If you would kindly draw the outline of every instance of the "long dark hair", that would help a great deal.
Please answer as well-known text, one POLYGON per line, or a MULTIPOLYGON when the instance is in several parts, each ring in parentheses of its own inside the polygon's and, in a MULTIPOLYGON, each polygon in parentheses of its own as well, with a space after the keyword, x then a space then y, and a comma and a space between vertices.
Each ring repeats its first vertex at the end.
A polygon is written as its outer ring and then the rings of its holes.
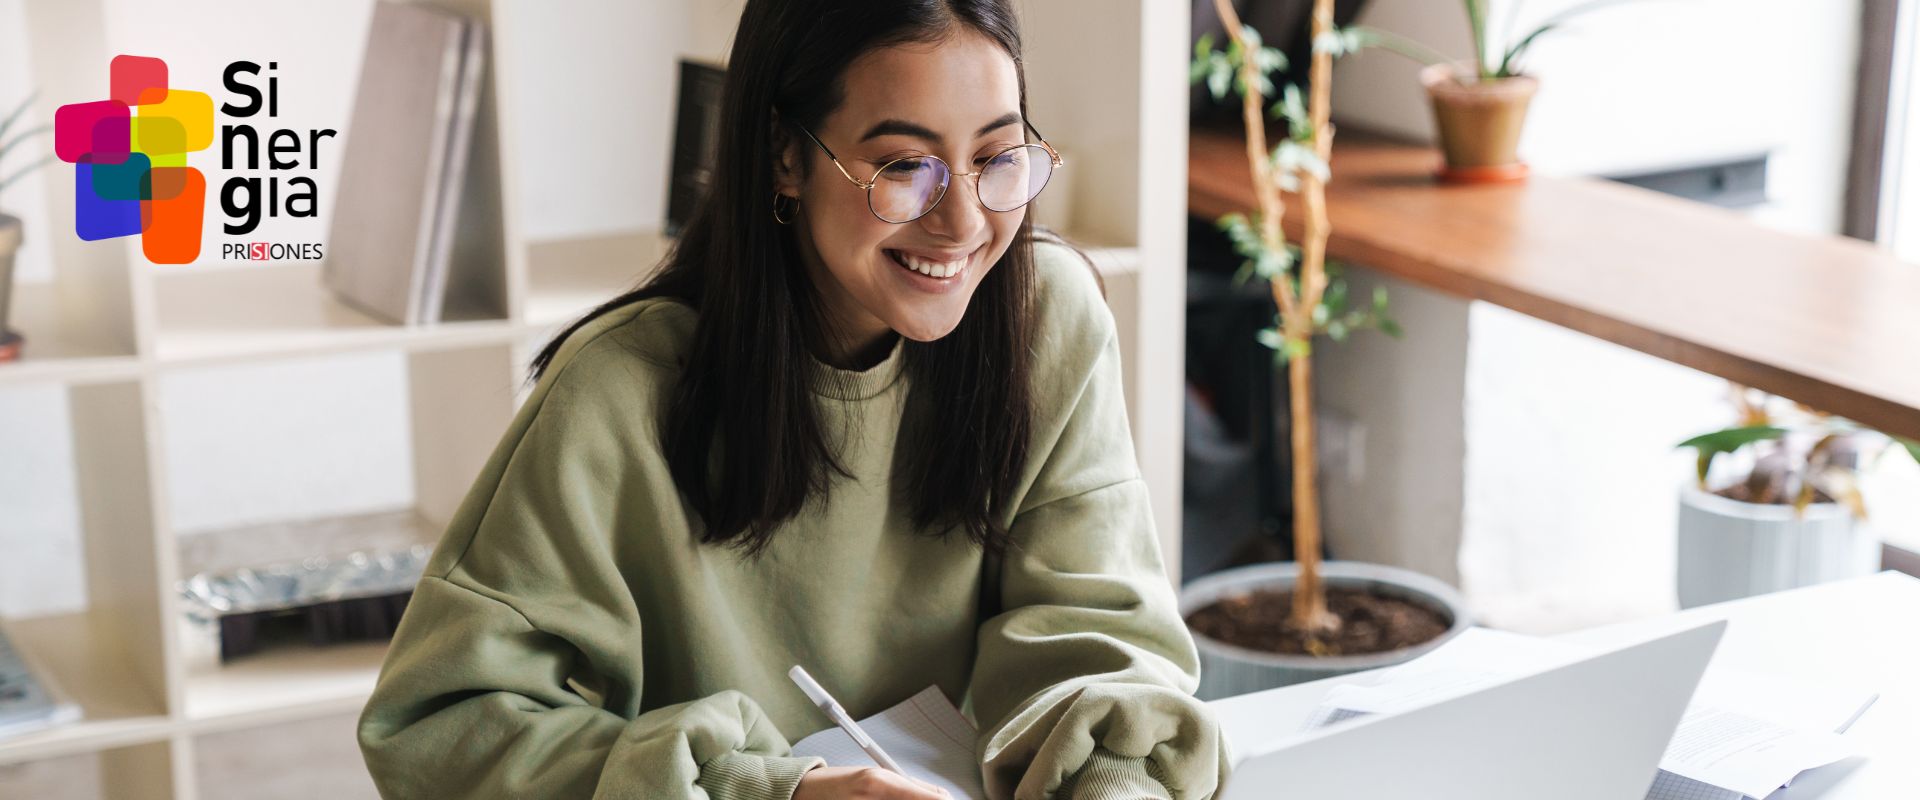
MULTIPOLYGON (((1027 112, 1018 20, 1006 0, 748 0, 736 33, 724 88, 714 178, 660 269, 642 285, 596 308, 546 345, 532 362, 529 380, 538 380, 567 336, 595 317, 643 299, 669 296, 696 308, 698 319, 687 362, 659 425, 670 471, 686 501, 704 523, 700 540, 758 553, 779 525, 799 513, 810 498, 826 496, 835 475, 849 478, 815 413, 808 348, 824 341, 829 322, 790 232, 770 214, 776 152, 775 107, 788 141, 803 141, 795 123, 815 130, 844 99, 844 68, 863 52, 897 44, 938 41, 966 26, 999 44, 1012 58, 1019 78, 1021 114, 1027 112)), ((922 422, 900 432, 901 468, 895 491, 905 493, 916 529, 942 537, 956 528, 991 553, 1005 549, 1034 416, 1030 385, 1034 283, 1033 228, 1029 214, 1005 253, 982 279, 957 329, 935 342, 903 342, 903 367, 910 382, 907 418, 922 422)))

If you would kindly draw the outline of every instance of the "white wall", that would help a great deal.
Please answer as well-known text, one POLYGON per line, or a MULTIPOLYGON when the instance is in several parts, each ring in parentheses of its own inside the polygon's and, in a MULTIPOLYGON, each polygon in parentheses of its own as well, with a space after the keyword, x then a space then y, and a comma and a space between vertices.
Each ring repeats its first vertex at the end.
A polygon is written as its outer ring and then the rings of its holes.
MULTIPOLYGON (((1462 486, 1465 497, 1457 518, 1384 514, 1372 504, 1343 498, 1351 489, 1329 488, 1329 529, 1354 553, 1458 579, 1485 623, 1548 632, 1671 609, 1675 488, 1689 475, 1688 458, 1672 444, 1730 421, 1721 380, 1482 303, 1431 297, 1396 287, 1396 305, 1411 297, 1412 311, 1449 320, 1448 303, 1467 319, 1464 326, 1409 320, 1404 348, 1464 352, 1464 451, 1435 448, 1394 450, 1401 462, 1370 469, 1362 479, 1366 495, 1401 503, 1438 485, 1462 486), (1457 529, 1460 548, 1455 564, 1430 544, 1457 529)), ((1547 174, 1624 173, 1770 151, 1769 204, 1749 213, 1763 223, 1801 232, 1832 233, 1839 221, 1850 122, 1858 0, 1694 0, 1630 4, 1600 12, 1537 45, 1531 68, 1542 80, 1522 146, 1522 157, 1547 174)), ((1404 358, 1336 349, 1325 357, 1328 405, 1347 408, 1368 431, 1369 452, 1381 450, 1375 430, 1449 436, 1455 422, 1377 395, 1430 389, 1404 358)), ((1336 121, 1351 128, 1370 128, 1431 141, 1433 122, 1412 61, 1373 50, 1344 60, 1335 74, 1336 121)), ((1413 36, 1444 52, 1468 56, 1471 44, 1459 4, 1426 0, 1375 0, 1360 22, 1413 36)), ((1533 0, 1518 18, 1523 24, 1572 5, 1576 0, 1533 0)), ((1621 232, 1620 258, 1633 258, 1631 232, 1621 232)), ((1433 401, 1444 412, 1453 398, 1444 393, 1433 401)), ((1495 21, 1514 6, 1495 2, 1495 21)))
POLYGON ((1321 342, 1315 349, 1317 407, 1321 416, 1322 486, 1326 541, 1335 558, 1387 564, 1413 569, 1458 585, 1465 478, 1460 468, 1467 456, 1466 423, 1469 305, 1447 295, 1364 270, 1349 271, 1351 297, 1368 298, 1376 286, 1385 286, 1392 297, 1392 315, 1408 333, 1398 340, 1376 332, 1360 332, 1343 343, 1321 342))
MULTIPOLYGON (((71 235, 64 231, 51 231, 44 225, 46 181, 59 179, 72 171, 57 161, 25 176, 0 194, 0 211, 22 218, 24 241, 16 255, 15 279, 24 283, 48 283, 51 279, 51 258, 47 243, 52 235, 71 235)), ((37 88, 29 68, 26 31, 25 0, 0 0, 0 114, 9 113, 37 88)), ((26 142, 0 164, 0 179, 11 175, 37 158, 53 151, 53 140, 50 130, 26 142)), ((22 132, 51 122, 51 117, 41 113, 41 109, 52 107, 43 100, 31 106, 14 124, 6 139, 11 140, 22 132)))
MULTIPOLYGON (((529 239, 557 238, 631 230, 638 226, 657 226, 664 220, 678 59, 687 53, 717 59, 724 54, 687 47, 697 14, 689 3, 664 1, 580 0, 561 15, 548 3, 504 3, 499 35, 509 37, 520 58, 506 78, 506 92, 516 108, 505 118, 520 149, 512 166, 519 187, 518 208, 529 239)), ((739 17, 737 2, 703 4, 708 8, 733 7, 733 21, 739 17)))
POLYGON ((0 519, 0 561, 0 615, 32 615, 76 610, 84 605, 85 578, 81 560, 80 523, 68 409, 64 388, 56 385, 34 385, 0 392, 0 495, 0 508, 7 511, 0 519))

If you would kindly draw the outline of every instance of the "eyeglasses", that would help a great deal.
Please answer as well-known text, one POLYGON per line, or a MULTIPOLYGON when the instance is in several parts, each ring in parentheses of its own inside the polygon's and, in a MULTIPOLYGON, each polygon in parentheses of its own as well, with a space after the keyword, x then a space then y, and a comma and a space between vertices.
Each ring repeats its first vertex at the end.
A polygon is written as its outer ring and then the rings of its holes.
POLYGON ((979 170, 971 173, 954 173, 944 160, 932 155, 902 157, 881 166, 870 180, 863 181, 851 175, 827 146, 803 126, 797 126, 822 149, 847 180, 867 191, 869 210, 882 221, 897 224, 911 222, 930 212, 944 198, 953 177, 974 177, 977 197, 985 208, 998 212, 1014 211, 1032 201, 1046 185, 1054 169, 1064 166, 1063 160, 1031 123, 1024 124, 1041 142, 1009 146, 986 160, 979 170))

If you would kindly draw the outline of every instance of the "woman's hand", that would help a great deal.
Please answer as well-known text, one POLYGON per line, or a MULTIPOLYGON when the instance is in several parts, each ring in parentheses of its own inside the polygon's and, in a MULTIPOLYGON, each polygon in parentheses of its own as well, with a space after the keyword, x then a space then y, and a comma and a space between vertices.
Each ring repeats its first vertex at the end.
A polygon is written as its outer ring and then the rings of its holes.
POLYGON ((805 773, 792 796, 793 800, 952 800, 947 792, 924 782, 877 767, 827 767, 816 768, 805 773))

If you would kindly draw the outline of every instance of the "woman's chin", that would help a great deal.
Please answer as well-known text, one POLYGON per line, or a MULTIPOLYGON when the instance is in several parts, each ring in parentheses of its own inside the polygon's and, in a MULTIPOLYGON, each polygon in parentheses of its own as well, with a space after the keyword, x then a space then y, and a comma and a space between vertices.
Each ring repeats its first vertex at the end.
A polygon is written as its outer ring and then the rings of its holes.
POLYGON ((899 320, 891 325, 892 329, 904 338, 923 343, 935 341, 945 337, 958 327, 962 314, 954 314, 949 318, 944 316, 937 318, 918 318, 907 320, 899 320))

